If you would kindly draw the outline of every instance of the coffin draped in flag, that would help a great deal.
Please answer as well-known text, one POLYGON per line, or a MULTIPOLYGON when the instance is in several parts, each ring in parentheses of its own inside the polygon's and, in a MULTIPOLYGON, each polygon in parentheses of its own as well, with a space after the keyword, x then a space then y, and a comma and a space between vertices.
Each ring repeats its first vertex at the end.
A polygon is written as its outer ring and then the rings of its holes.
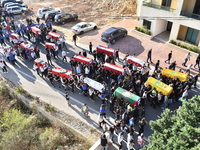
POLYGON ((127 62, 130 63, 132 63, 139 67, 143 67, 145 65, 145 61, 144 61, 133 56, 128 56, 127 58, 127 62))
POLYGON ((46 65, 46 61, 45 63, 42 59, 38 58, 34 60, 34 64, 37 65, 38 68, 43 67, 46 65))
POLYGON ((46 42, 44 46, 46 47, 44 48, 53 49, 55 50, 56 49, 56 45, 53 43, 46 42))
POLYGON ((117 74, 117 75, 124 74, 124 68, 121 67, 110 63, 105 63, 104 65, 104 69, 111 71, 117 74))
POLYGON ((100 45, 96 48, 97 50, 97 51, 101 53, 106 53, 104 54, 109 55, 113 56, 115 52, 115 50, 111 48, 106 47, 101 45, 100 45))
POLYGON ((103 93, 103 92, 105 89, 104 85, 94 80, 87 77, 85 78, 84 79, 84 83, 85 83, 89 86, 96 90, 97 90, 102 93, 103 93))
POLYGON ((19 35, 15 33, 11 33, 10 36, 11 39, 15 39, 19 40, 20 38, 20 36, 19 35))
POLYGON ((177 78, 181 81, 183 82, 187 81, 188 75, 188 74, 176 71, 168 69, 163 69, 162 71, 162 75, 164 75, 171 78, 177 78))
POLYGON ((49 31, 48 36, 56 40, 58 40, 61 35, 55 32, 50 32, 49 31))
POLYGON ((114 92, 114 96, 120 98, 121 98, 130 103, 134 105, 138 105, 139 100, 140 102, 140 97, 124 89, 120 87, 118 87, 114 92))
POLYGON ((70 78, 72 76, 73 72, 69 70, 64 69, 59 67, 55 67, 53 68, 52 68, 51 72, 53 73, 51 74, 56 74, 61 77, 70 78))
POLYGON ((91 64, 93 60, 91 58, 85 57, 81 55, 75 54, 77 55, 75 55, 72 57, 75 61, 88 64, 91 64))
POLYGON ((41 30, 39 28, 35 27, 32 27, 30 28, 33 33, 37 34, 41 34, 41 30))
POLYGON ((152 77, 149 77, 145 84, 147 85, 151 85, 151 87, 156 89, 156 91, 160 92, 164 95, 170 95, 172 93, 173 89, 173 88, 158 80, 152 77))
POLYGON ((20 47, 29 51, 33 51, 34 50, 34 46, 26 42, 24 42, 20 44, 20 47))

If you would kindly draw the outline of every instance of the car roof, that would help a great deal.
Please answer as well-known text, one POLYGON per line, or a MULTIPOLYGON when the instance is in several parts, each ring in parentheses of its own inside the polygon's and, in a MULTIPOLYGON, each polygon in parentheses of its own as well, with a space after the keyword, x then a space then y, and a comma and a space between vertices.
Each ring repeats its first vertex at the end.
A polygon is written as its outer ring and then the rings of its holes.
POLYGON ((109 34, 114 32, 115 31, 119 29, 120 28, 114 27, 110 27, 112 28, 109 28, 103 32, 109 34))
POLYGON ((77 25, 81 25, 88 24, 88 22, 81 22, 79 23, 75 24, 77 25))

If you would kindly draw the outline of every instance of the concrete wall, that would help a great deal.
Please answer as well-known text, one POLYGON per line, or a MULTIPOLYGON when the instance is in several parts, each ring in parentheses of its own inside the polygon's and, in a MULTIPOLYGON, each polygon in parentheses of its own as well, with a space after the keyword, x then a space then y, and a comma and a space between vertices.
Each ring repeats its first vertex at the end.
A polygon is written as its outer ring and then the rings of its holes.
POLYGON ((165 20, 156 20, 154 23, 153 27, 152 28, 152 35, 155 36, 165 31, 167 26, 167 21, 165 20))
POLYGON ((183 10, 184 14, 191 14, 192 13, 195 6, 196 0, 185 0, 182 7, 182 12, 183 10))

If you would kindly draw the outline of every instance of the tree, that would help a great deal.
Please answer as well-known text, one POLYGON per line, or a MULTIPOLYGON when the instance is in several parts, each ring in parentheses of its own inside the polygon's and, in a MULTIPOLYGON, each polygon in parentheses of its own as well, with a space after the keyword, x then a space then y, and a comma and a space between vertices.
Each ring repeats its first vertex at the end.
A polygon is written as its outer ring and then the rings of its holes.
POLYGON ((161 114, 162 118, 155 121, 151 121, 150 124, 151 127, 154 132, 149 138, 149 144, 142 149, 146 150, 199 150, 200 148, 200 96, 195 96, 187 102, 184 102, 182 106, 174 112, 173 112, 168 109, 163 113, 161 114))

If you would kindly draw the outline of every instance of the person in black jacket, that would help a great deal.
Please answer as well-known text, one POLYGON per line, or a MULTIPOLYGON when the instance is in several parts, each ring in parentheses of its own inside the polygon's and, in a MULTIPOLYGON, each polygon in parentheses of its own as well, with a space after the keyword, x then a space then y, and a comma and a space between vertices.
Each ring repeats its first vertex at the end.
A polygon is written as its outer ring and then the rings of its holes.
POLYGON ((102 134, 100 140, 101 138, 101 142, 102 150, 107 150, 108 148, 108 141, 107 141, 105 133, 102 134))

